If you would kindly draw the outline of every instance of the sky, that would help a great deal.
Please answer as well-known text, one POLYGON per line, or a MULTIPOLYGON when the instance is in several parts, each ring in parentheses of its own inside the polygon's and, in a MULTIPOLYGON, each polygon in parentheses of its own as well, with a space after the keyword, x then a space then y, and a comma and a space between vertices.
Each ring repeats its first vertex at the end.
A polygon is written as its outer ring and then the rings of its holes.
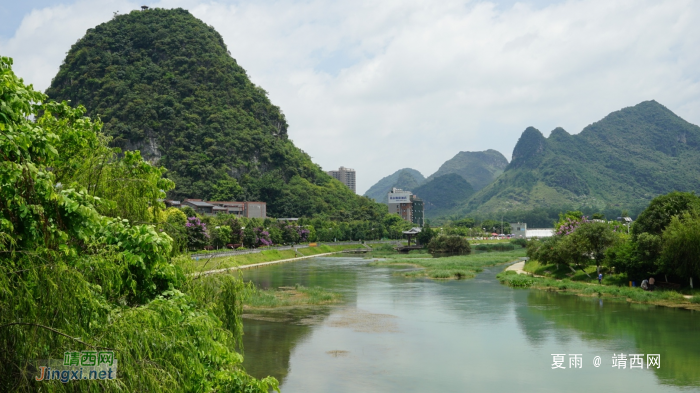
POLYGON ((145 5, 166 8, 184 8, 221 33, 231 53, 255 83, 267 91, 272 102, 286 114, 290 138, 326 171, 345 166, 357 170, 357 192, 362 193, 382 178, 404 167, 417 169, 427 177, 460 151, 499 150, 508 160, 520 135, 530 125, 547 135, 558 126, 574 134, 613 111, 654 99, 694 125, 700 122, 700 1, 690 0, 581 0, 577 1, 381 0, 236 1, 174 0, 136 2, 124 0, 27 0, 0 3, 0 55, 14 58, 14 71, 38 90, 46 90, 69 49, 90 28, 145 5))

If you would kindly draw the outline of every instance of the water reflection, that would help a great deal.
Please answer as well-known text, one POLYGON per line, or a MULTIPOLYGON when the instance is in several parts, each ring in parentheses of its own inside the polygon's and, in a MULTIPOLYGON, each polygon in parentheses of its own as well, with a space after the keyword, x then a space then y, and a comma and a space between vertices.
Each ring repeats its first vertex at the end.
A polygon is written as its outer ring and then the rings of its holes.
POLYGON ((499 284, 495 276, 503 267, 489 268, 472 280, 439 282, 423 279, 407 279, 400 275, 401 268, 368 266, 369 261, 358 258, 317 258, 312 260, 248 271, 243 276, 266 288, 298 284, 321 287, 343 293, 346 301, 340 306, 315 308, 279 313, 266 320, 244 319, 245 367, 255 376, 273 375, 281 381, 283 392, 430 391, 564 391, 587 392, 593 389, 612 391, 677 391, 679 386, 685 390, 700 391, 700 338, 697 333, 700 326, 697 313, 532 290, 512 289, 499 284), (662 367, 655 371, 611 369, 611 355, 618 353, 661 353, 662 367), (552 353, 583 353, 585 365, 581 370, 551 370, 552 353), (604 358, 603 366, 595 369, 590 362, 595 354, 604 358))
POLYGON ((695 312, 664 307, 634 304, 622 301, 604 300, 600 298, 588 298, 543 291, 527 291, 527 307, 517 307, 518 320, 530 341, 536 342, 546 335, 550 325, 543 323, 541 319, 552 322, 555 327, 576 331, 582 339, 599 343, 617 353, 624 351, 628 353, 661 354, 662 368, 652 369, 662 383, 680 386, 700 386, 698 375, 700 371, 700 342, 697 338, 700 331, 700 320, 695 312), (634 342, 634 347, 622 348, 616 346, 616 339, 624 337, 634 342))

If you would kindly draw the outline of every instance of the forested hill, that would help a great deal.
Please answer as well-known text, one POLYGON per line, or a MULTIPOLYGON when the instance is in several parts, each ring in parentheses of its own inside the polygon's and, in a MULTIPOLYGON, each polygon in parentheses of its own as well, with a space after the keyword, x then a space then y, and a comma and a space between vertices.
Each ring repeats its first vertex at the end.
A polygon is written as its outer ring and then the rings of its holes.
POLYGON ((411 189, 414 194, 423 199, 426 217, 432 218, 449 213, 451 209, 466 201, 474 192, 473 187, 462 177, 455 173, 450 173, 445 175, 432 178, 418 187, 411 189))
POLYGON ((700 127, 689 123, 655 101, 648 101, 610 114, 603 119, 586 127, 578 135, 571 135, 561 128, 556 128, 547 139, 537 130, 531 127, 524 131, 513 151, 512 160, 501 177, 472 197, 462 212, 483 213, 506 211, 515 216, 514 212, 536 209, 552 210, 574 208, 592 212, 607 211, 609 216, 627 210, 632 214, 641 210, 653 197, 673 191, 700 191, 700 127))
POLYGON ((388 192, 394 187, 403 189, 404 190, 412 190, 417 187, 425 181, 424 176, 417 170, 409 168, 403 168, 390 175, 383 178, 370 188, 364 195, 375 200, 375 201, 383 203, 388 203, 388 192))
POLYGON ((104 124, 104 132, 113 138, 112 144, 128 150, 140 150, 145 158, 168 168, 167 176, 176 182, 176 188, 168 194, 176 199, 190 197, 220 200, 260 200, 268 202, 268 214, 272 216, 309 216, 321 213, 332 215, 343 209, 344 215, 380 209, 367 199, 357 196, 339 182, 326 174, 289 140, 287 133, 288 126, 282 111, 270 102, 265 91, 251 82, 245 71, 231 56, 221 36, 212 28, 182 9, 150 9, 117 16, 112 20, 87 31, 86 35, 72 46, 47 92, 51 99, 70 100, 72 105, 84 104, 90 116, 100 116, 104 124))
POLYGON ((489 150, 476 152, 462 151, 449 160, 442 164, 438 170, 427 178, 428 181, 438 177, 453 173, 458 174, 476 190, 479 190, 485 187, 502 174, 508 163, 507 159, 499 152, 495 150, 489 149, 489 150))

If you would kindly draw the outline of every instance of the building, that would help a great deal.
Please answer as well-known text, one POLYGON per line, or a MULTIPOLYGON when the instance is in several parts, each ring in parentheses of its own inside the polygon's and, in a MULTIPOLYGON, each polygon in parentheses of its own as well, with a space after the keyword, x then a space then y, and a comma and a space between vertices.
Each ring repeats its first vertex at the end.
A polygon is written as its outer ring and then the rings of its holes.
POLYGON ((208 201, 208 203, 214 206, 213 213, 214 214, 218 213, 233 214, 239 217, 254 218, 266 218, 266 202, 246 202, 224 201, 208 201))
POLYGON ((424 204, 423 200, 416 195, 411 195, 410 199, 412 204, 412 222, 420 227, 424 227, 424 204))
POLYGON ((540 229, 530 229, 526 230, 526 238, 530 239, 531 238, 539 238, 550 237, 554 236, 554 233, 555 229, 553 228, 544 228, 540 229))
POLYGON ((181 204, 181 206, 188 206, 192 208, 196 213, 205 214, 214 214, 214 205, 203 201, 200 199, 185 199, 181 204))
POLYGON ((226 211, 218 210, 219 211, 224 212, 228 214, 233 214, 237 216, 244 216, 245 202, 223 201, 209 201, 207 202, 216 206, 224 209, 226 211))
POLYGON ((327 174, 335 178, 343 183, 355 193, 356 193, 356 175, 355 170, 350 168, 346 168, 341 166, 337 171, 327 171, 327 174))
POLYGON ((527 224, 518 222, 516 223, 509 223, 511 230, 511 234, 516 238, 527 238, 527 224))
POLYGON ((405 221, 413 222, 413 208, 411 198, 412 194, 411 192, 396 188, 393 188, 388 194, 388 199, 389 213, 393 214, 397 214, 402 217, 405 221))
POLYGON ((249 218, 266 218, 266 202, 245 202, 243 216, 249 218))

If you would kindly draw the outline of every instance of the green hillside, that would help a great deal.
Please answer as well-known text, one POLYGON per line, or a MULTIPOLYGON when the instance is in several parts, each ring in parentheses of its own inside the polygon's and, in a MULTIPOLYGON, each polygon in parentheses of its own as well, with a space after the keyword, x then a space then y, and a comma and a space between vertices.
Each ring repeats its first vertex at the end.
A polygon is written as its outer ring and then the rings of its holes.
POLYGON ((468 199, 474 192, 473 187, 458 174, 452 173, 445 175, 436 177, 411 190, 417 196, 424 200, 425 213, 427 217, 435 217, 446 213, 468 199))
POLYGON ((381 209, 365 198, 357 196, 339 182, 326 174, 289 140, 286 120, 280 109, 271 103, 263 89, 251 83, 245 71, 231 56, 221 36, 212 28, 182 9, 150 9, 119 16, 90 30, 72 46, 47 92, 54 100, 70 100, 72 105, 84 104, 90 116, 100 116, 105 125, 104 132, 113 138, 111 144, 126 150, 140 150, 145 159, 168 168, 166 176, 175 181, 176 187, 168 196, 177 199, 189 197, 223 200, 261 200, 268 203, 268 214, 272 216, 309 216, 317 214, 334 214, 343 209, 343 216, 363 215, 369 210, 381 209))
POLYGON ((387 195, 390 190, 395 187, 405 190, 412 190, 425 181, 424 176, 417 170, 409 168, 403 168, 388 176, 383 178, 370 188, 364 195, 381 203, 388 203, 387 195))
POLYGON ((479 190, 485 187, 502 174, 508 163, 507 159, 499 152, 495 150, 489 149, 490 150, 475 152, 460 152, 451 159, 442 164, 440 168, 433 174, 428 177, 428 181, 440 176, 452 173, 458 174, 472 186, 475 190, 479 190))
POLYGON ((535 210, 551 216, 564 209, 580 209, 586 212, 603 212, 612 217, 626 210, 633 215, 642 210, 653 197, 673 191, 700 191, 700 127, 685 121, 655 101, 648 101, 613 113, 601 120, 586 127, 578 135, 571 135, 561 128, 555 129, 547 139, 537 130, 531 127, 524 131, 513 151, 513 159, 504 172, 495 182, 476 193, 461 210, 461 214, 486 215, 504 211, 515 219, 535 210))

